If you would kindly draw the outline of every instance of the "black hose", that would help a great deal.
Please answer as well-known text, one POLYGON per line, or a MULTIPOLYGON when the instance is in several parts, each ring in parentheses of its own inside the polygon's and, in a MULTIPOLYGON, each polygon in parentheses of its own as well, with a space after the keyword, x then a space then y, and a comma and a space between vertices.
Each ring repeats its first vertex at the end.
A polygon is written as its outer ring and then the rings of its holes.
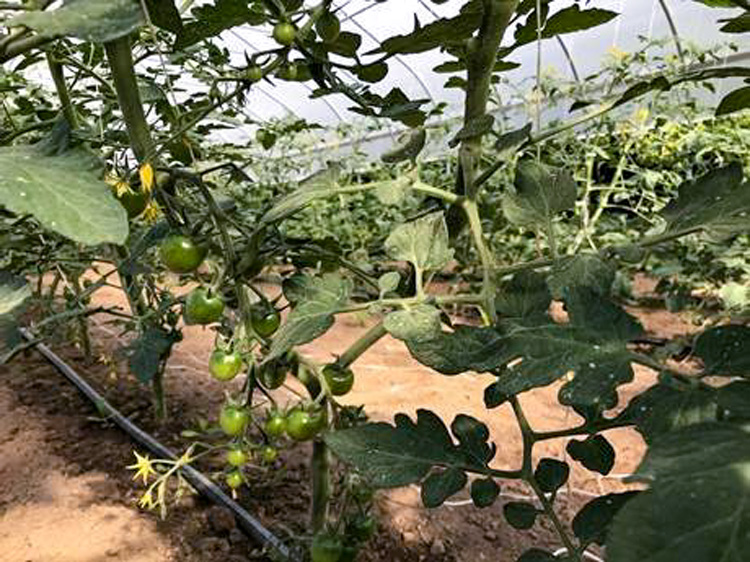
MULTIPOLYGON (((39 353, 76 387, 83 395, 96 405, 97 409, 103 413, 135 441, 159 458, 174 460, 178 458, 172 451, 135 425, 115 408, 71 367, 45 345, 40 343, 35 346, 39 353)), ((190 465, 181 468, 182 475, 197 491, 215 503, 228 509, 234 514, 238 527, 263 547, 270 547, 285 560, 295 560, 286 545, 208 478, 190 465)), ((33 341, 34 337, 27 329, 20 329, 25 340, 33 341)))

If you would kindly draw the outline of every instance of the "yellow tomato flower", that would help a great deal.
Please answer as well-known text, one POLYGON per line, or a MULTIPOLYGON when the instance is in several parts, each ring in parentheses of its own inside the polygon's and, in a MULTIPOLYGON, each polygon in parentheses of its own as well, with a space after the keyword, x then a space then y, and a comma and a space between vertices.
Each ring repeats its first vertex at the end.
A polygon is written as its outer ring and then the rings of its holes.
POLYGON ((128 469, 137 471, 133 478, 135 480, 142 476, 144 484, 147 484, 150 476, 158 474, 152 465, 152 462, 148 455, 142 456, 136 451, 133 451, 137 461, 135 464, 127 466, 128 469))

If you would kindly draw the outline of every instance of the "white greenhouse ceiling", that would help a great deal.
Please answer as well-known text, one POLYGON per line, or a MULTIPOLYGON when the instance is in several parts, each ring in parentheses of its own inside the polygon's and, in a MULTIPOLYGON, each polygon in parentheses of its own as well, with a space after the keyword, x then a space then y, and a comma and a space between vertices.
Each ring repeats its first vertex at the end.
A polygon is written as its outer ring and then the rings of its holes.
MULTIPOLYGON (((622 15, 607 23, 591 30, 564 35, 565 47, 569 50, 579 75, 584 77, 598 70, 604 57, 614 50, 632 52, 642 47, 644 39, 667 39, 671 36, 667 20, 658 0, 592 0, 585 5, 612 10, 622 15)), ((428 0, 391 0, 384 2, 369 0, 334 0, 344 30, 361 34, 364 52, 377 47, 381 41, 394 35, 410 33, 413 29, 415 13, 422 26, 438 18, 455 16, 465 0, 451 0, 438 5, 428 0)), ((348 110, 351 102, 339 94, 310 101, 311 84, 277 81, 260 84, 250 95, 247 110, 250 117, 260 120, 295 116, 331 127, 360 117, 348 110)), ((390 61, 390 72, 383 81, 372 87, 378 93, 385 93, 397 85, 412 99, 431 99, 448 103, 447 116, 459 114, 462 102, 462 90, 444 88, 448 75, 435 73, 431 70, 444 60, 438 51, 400 56, 390 61)), ((737 42, 741 52, 750 49, 750 41, 742 35, 721 34, 717 21, 737 13, 737 10, 708 8, 692 0, 666 0, 682 43, 707 47, 737 42)), ((269 25, 258 28, 246 26, 227 30, 220 38, 232 55, 233 62, 240 66, 244 65, 245 55, 274 46, 269 25)), ((537 44, 529 44, 515 51, 508 59, 520 63, 522 67, 502 74, 511 83, 531 86, 537 53, 537 44)), ((544 73, 572 78, 572 72, 564 54, 562 45, 555 40, 545 40, 542 46, 542 68, 544 73)), ((552 13, 575 2, 555 1, 552 13)), ((671 42, 666 49, 674 53, 674 46, 671 42)))

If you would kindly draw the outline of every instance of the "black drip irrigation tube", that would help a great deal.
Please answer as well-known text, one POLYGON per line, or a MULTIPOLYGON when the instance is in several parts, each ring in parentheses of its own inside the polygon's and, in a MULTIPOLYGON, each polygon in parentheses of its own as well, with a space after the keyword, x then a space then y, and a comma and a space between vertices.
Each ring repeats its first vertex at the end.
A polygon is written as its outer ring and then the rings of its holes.
MULTIPOLYGON (((104 414, 137 443, 159 458, 176 460, 177 456, 172 451, 134 424, 114 407, 71 367, 67 364, 48 347, 40 342, 33 347, 53 366, 104 414)), ((182 476, 192 485, 195 490, 215 503, 229 509, 235 517, 238 527, 263 547, 269 547, 285 561, 298 562, 297 557, 293 555, 284 543, 201 472, 187 465, 180 469, 182 476)), ((21 333, 29 343, 36 340, 27 329, 20 329, 21 333)))

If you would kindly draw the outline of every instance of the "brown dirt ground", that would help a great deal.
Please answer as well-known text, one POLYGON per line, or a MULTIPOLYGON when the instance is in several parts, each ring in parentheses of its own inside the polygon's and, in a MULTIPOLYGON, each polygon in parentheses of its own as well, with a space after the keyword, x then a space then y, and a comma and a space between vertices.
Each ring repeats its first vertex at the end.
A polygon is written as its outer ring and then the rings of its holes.
MULTIPOLYGON (((103 561, 152 562, 216 562, 266 559, 234 526, 227 514, 196 497, 188 497, 163 520, 136 507, 139 488, 124 467, 133 462, 133 444, 119 430, 96 418, 94 409, 37 354, 30 352, 0 369, 0 562, 94 562, 103 561)), ((556 549, 558 543, 549 523, 542 518, 531 531, 517 532, 504 523, 501 500, 485 510, 476 510, 461 496, 436 511, 421 508, 417 487, 381 493, 377 502, 382 521, 377 536, 359 559, 364 562, 391 561, 512 561, 531 545, 556 549)), ((491 377, 480 375, 443 377, 416 363, 398 341, 384 337, 356 363, 356 384, 346 402, 367 405, 370 418, 390 421, 397 412, 412 414, 420 407, 429 407, 449 422, 458 412, 472 415, 488 424, 498 449, 496 468, 515 468, 523 450, 515 421, 507 406, 487 412, 481 398, 491 377)), ((161 428, 151 418, 148 393, 139 388, 117 356, 124 342, 115 329, 100 321, 95 324, 96 359, 88 360, 71 345, 59 345, 54 348, 134 421, 177 450, 182 446, 178 434, 200 416, 213 417, 223 398, 223 386, 208 377, 205 366, 213 343, 213 332, 189 326, 169 363, 167 382, 171 420, 161 428)), ((305 445, 283 451, 280 464, 271 471, 253 473, 238 500, 280 537, 303 531, 309 495, 305 445)), ((612 475, 599 478, 574 463, 569 483, 557 502, 558 511, 567 522, 592 495, 624 488, 619 478, 633 471, 645 448, 637 432, 619 429, 608 434, 619 454, 612 475)), ((520 399, 535 430, 554 430, 576 423, 576 414, 557 403, 555 386, 526 393, 520 399)), ((327 334, 303 350, 311 357, 325 362, 344 350, 367 329, 367 320, 355 316, 342 318, 327 334)), ((634 310, 652 335, 690 334, 696 328, 676 315, 654 310, 634 310)), ((621 389, 621 404, 654 381, 654 373, 638 366, 635 381, 621 389)), ((565 457, 565 440, 546 442, 537 448, 536 456, 565 457)), ((503 499, 526 497, 530 492, 514 482, 503 487, 503 499)), ((109 305, 122 302, 119 291, 106 289, 96 299, 109 305)), ((293 398, 292 391, 283 388, 276 392, 280 402, 293 398)), ((220 469, 220 465, 207 463, 203 470, 220 469)))

